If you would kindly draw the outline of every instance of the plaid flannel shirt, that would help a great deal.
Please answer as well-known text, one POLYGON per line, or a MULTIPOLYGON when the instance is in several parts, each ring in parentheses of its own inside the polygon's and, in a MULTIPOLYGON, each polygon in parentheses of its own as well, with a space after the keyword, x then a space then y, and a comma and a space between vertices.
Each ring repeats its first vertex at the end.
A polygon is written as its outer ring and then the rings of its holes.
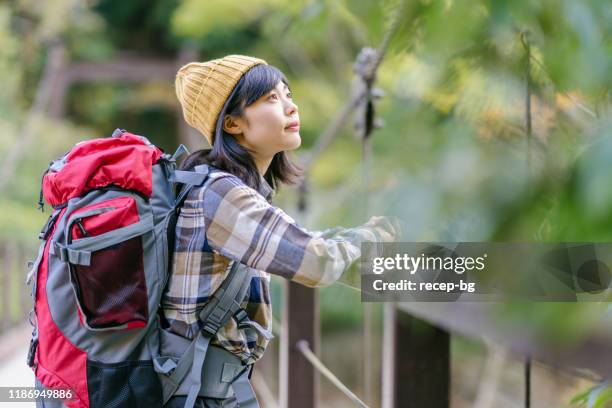
MULTIPOLYGON (((223 171, 213 171, 204 186, 195 188, 188 194, 177 220, 175 245, 171 277, 162 301, 163 312, 172 332, 191 339, 201 327, 197 315, 227 275, 231 260, 238 260, 249 267, 250 285, 242 305, 251 320, 271 331, 272 315, 270 296, 270 273, 313 288, 326 286, 337 280, 361 254, 360 243, 364 241, 382 242, 380 227, 363 226, 352 228, 335 227, 320 231, 310 231, 302 227, 281 209, 270 204, 273 190, 262 176, 259 192, 248 186, 239 177, 223 171), (212 252, 203 252, 205 236, 212 252)), ((248 364, 261 358, 269 341, 264 336, 238 328, 235 319, 230 320, 211 341, 236 355, 248 364)))

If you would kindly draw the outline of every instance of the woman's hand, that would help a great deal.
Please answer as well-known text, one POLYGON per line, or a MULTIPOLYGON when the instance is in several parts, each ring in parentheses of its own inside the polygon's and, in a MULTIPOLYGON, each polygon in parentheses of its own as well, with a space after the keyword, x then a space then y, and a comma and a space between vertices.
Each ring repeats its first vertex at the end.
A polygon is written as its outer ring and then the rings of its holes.
POLYGON ((374 229, 380 234, 382 242, 394 242, 401 239, 404 232, 403 221, 394 216, 373 216, 363 225, 374 229))

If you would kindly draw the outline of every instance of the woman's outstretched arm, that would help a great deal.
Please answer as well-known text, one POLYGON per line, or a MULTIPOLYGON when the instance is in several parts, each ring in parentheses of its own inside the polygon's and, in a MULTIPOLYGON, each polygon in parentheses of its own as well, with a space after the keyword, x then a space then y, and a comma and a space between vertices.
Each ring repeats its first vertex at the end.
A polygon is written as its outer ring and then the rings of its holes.
POLYGON ((235 177, 221 177, 211 182, 200 200, 185 203, 182 213, 185 222, 189 223, 189 217, 203 217, 209 246, 228 258, 239 260, 254 268, 278 275, 310 287, 321 287, 335 282, 349 266, 361 256, 360 242, 392 242, 400 235, 399 226, 396 219, 387 217, 372 217, 366 224, 352 228, 336 227, 321 231, 310 231, 301 226, 281 209, 270 204, 258 193, 235 177))

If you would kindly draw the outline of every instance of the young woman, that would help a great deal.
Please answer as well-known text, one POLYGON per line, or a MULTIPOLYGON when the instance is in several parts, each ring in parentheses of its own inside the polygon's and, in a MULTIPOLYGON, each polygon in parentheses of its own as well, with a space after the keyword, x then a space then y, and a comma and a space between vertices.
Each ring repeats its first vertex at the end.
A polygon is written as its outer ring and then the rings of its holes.
MULTIPOLYGON (((176 91, 186 121, 201 132, 212 148, 191 153, 180 166, 185 171, 205 163, 218 170, 203 188, 194 188, 188 195, 179 215, 176 228, 176 239, 171 278, 163 302, 163 308, 169 331, 190 339, 195 337, 201 328, 197 316, 210 296, 219 286, 227 274, 230 260, 238 260, 250 269, 250 286, 243 304, 251 320, 263 329, 246 333, 232 319, 219 331, 210 344, 221 347, 237 356, 247 365, 261 358, 269 341, 272 318, 270 295, 270 273, 313 288, 332 284, 360 255, 360 242, 388 242, 396 240, 400 233, 399 221, 393 217, 371 217, 366 224, 352 228, 335 227, 322 231, 310 231, 301 226, 281 209, 272 205, 271 200, 279 183, 292 184, 300 177, 300 169, 289 160, 287 153, 301 145, 298 107, 293 99, 288 81, 282 72, 260 59, 241 55, 230 56, 202 63, 188 63, 177 72, 176 91), (203 250, 207 245, 212 252, 203 250)), ((237 406, 233 397, 223 400, 198 398, 200 406, 237 406)), ((186 397, 173 397, 167 406, 183 406, 186 397)))

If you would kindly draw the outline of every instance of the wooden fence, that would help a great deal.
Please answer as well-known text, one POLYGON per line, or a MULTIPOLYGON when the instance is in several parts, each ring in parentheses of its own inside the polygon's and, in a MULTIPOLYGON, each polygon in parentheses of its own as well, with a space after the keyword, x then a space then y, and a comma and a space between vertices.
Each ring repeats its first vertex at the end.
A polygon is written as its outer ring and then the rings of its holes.
MULTIPOLYGON (((451 351, 450 344, 452 334, 480 341, 492 341, 519 356, 524 356, 526 362, 524 406, 530 407, 531 379, 528 362, 535 360, 575 376, 595 381, 612 378, 612 325, 602 322, 601 330, 571 345, 560 346, 557 338, 547 340, 522 326, 496 321, 486 310, 492 306, 485 302, 457 302, 453 303, 429 302, 385 303, 383 337, 383 350, 364 350, 364 353, 382 353, 382 396, 380 404, 382 408, 400 407, 405 408, 449 408, 451 399, 451 351)), ((303 408, 313 408, 319 406, 319 369, 300 351, 303 347, 302 339, 307 341, 314 354, 318 353, 320 338, 318 320, 317 291, 287 282, 282 325, 280 366, 279 371, 281 384, 280 407, 303 408)), ((368 406, 362 403, 354 406, 368 406)))
POLYGON ((28 321, 28 313, 32 306, 29 290, 25 283, 28 270, 27 265, 28 260, 34 260, 37 250, 20 244, 9 242, 4 242, 0 244, 0 317, 0 333, 4 333, 10 328, 28 321))

